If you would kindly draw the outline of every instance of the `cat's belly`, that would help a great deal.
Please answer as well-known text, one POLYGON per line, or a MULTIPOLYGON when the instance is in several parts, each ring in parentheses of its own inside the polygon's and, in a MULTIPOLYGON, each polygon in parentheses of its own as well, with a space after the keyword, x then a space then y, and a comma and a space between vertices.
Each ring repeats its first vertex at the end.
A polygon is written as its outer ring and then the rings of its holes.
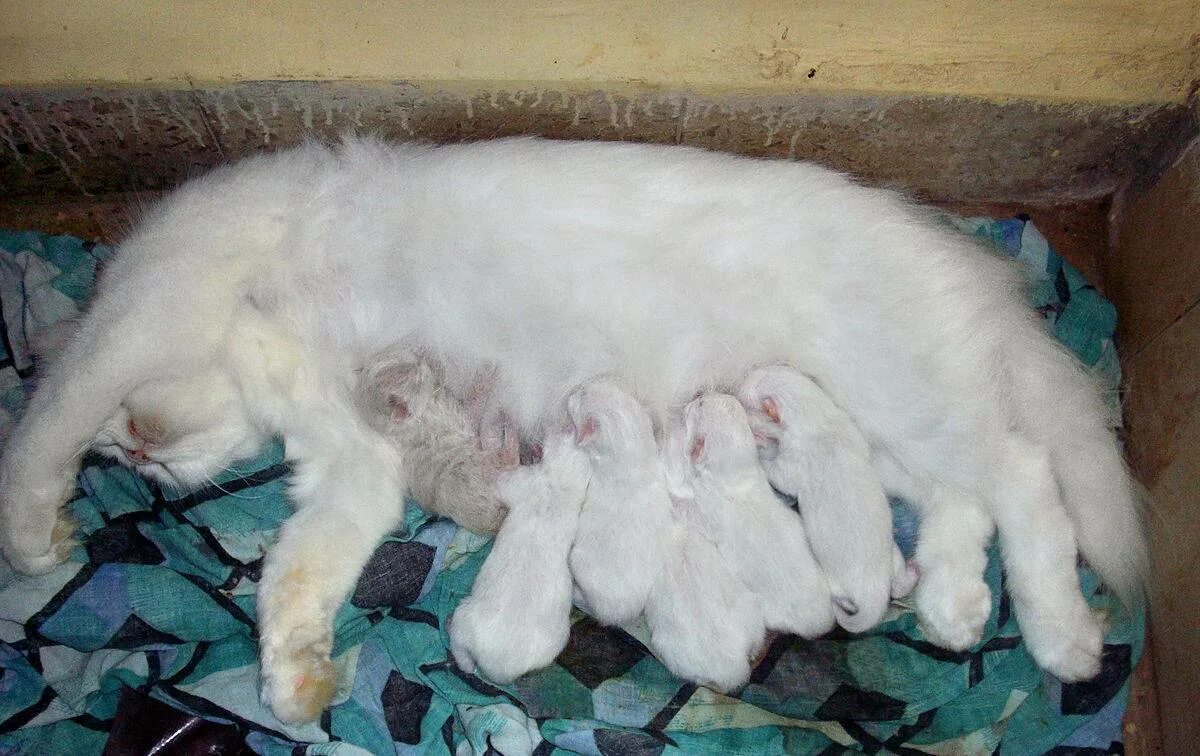
POLYGON ((794 327, 802 313, 767 304, 771 300, 756 296, 739 301, 674 297, 649 280, 639 299, 629 288, 618 297, 577 296, 560 297, 550 306, 528 291, 526 300, 500 311, 491 311, 468 291, 459 292, 462 300, 445 304, 452 316, 438 309, 414 313, 412 338, 452 366, 447 377, 455 393, 465 392, 480 373, 495 365, 493 397, 525 434, 538 435, 549 423, 556 422, 565 397, 580 384, 599 376, 617 377, 642 401, 657 423, 663 424, 700 390, 733 389, 754 366, 771 363, 809 364, 813 329, 794 327))

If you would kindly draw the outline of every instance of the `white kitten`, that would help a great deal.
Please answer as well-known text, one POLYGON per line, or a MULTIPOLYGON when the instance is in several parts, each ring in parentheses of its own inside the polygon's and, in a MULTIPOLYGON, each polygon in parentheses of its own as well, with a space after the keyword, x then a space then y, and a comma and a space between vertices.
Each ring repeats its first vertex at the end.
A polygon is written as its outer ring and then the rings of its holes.
MULTIPOLYGON (((947 503, 978 501, 997 521, 1018 617, 1037 662, 1068 680, 1097 671, 1100 633, 1084 604, 1075 571, 1075 541, 1094 568, 1127 602, 1139 599, 1146 555, 1134 492, 1095 385, 1028 310, 1017 269, 891 193, 865 188, 832 171, 798 162, 751 160, 680 147, 519 139, 435 147, 350 140, 335 150, 314 143, 246 160, 186 184, 150 212, 112 258, 76 335, 45 375, 0 458, 0 547, 14 568, 46 572, 64 556, 62 506, 73 489, 79 455, 107 423, 121 423, 122 405, 140 385, 217 370, 234 391, 210 401, 213 420, 230 419, 254 435, 281 435, 294 468, 296 514, 268 556, 261 592, 264 698, 282 718, 316 717, 333 688, 288 675, 298 667, 323 670, 331 611, 343 600, 379 539, 399 523, 405 484, 398 449, 362 419, 354 401, 353 369, 396 342, 417 345, 446 366, 446 385, 461 398, 486 365, 496 366, 494 405, 508 409, 521 435, 541 436, 568 391, 601 374, 629 384, 660 424, 705 387, 736 384, 753 365, 788 363, 811 375, 917 488, 947 503)), ((978 556, 973 538, 938 558, 965 565, 978 556)), ((152 450, 127 437, 118 441, 129 451, 152 450)), ((218 460, 231 448, 226 438, 210 452, 218 460)))
MULTIPOLYGON (((697 515, 706 519, 721 557, 750 592, 757 597, 767 628, 814 639, 834 628, 834 610, 828 581, 813 556, 801 518, 778 499, 759 464, 757 447, 743 408, 732 395, 706 394, 686 405, 682 425, 668 445, 668 459, 682 474, 683 484, 691 489, 697 515)), ((848 531, 857 530, 854 524, 845 524, 848 531)))
POLYGON ((481 448, 480 436, 464 405, 444 388, 440 366, 407 350, 390 350, 372 357, 360 373, 356 392, 359 404, 371 425, 401 447, 410 495, 429 511, 449 517, 465 527, 479 534, 492 534, 498 530, 506 511, 494 492, 495 480, 500 471, 518 464, 516 432, 502 428, 498 431, 501 447, 495 451, 481 448))
POLYGON ((568 398, 567 405, 578 443, 591 460, 593 472, 570 555, 571 573, 589 612, 605 624, 622 625, 639 617, 663 566, 671 504, 661 474, 658 452, 650 419, 638 401, 610 381, 589 382, 568 398))
MULTIPOLYGON (((650 648, 675 676, 724 691, 738 689, 750 678, 752 660, 762 647, 766 630, 762 601, 740 580, 716 544, 727 535, 698 506, 692 486, 694 478, 681 433, 671 434, 662 450, 663 472, 673 502, 665 566, 646 603, 645 616, 650 633, 650 648)), ((763 552, 776 548, 775 538, 761 545, 763 552)), ((828 607, 828 596, 820 605, 828 607)))
POLYGON ((572 583, 567 561, 591 470, 587 457, 578 449, 569 433, 548 437, 541 464, 510 471, 500 478, 499 494, 510 510, 468 597, 459 605, 448 626, 451 648, 457 665, 469 672, 478 671, 495 682, 506 683, 530 671, 549 665, 565 646, 569 638, 572 583))
POLYGON ((743 383, 738 396, 750 413, 749 422, 764 445, 762 464, 771 485, 796 499, 815 557, 828 578, 839 625, 852 632, 863 632, 877 624, 886 613, 893 583, 907 582, 907 572, 893 540, 891 512, 884 489, 871 463, 870 447, 852 420, 836 406, 812 380, 791 368, 773 367, 754 371, 743 383))

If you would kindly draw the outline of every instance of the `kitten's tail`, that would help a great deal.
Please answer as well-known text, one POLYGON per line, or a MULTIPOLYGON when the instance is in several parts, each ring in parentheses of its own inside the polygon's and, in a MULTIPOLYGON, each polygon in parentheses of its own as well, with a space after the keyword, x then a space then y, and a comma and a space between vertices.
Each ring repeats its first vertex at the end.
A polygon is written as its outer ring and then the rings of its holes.
POLYGON ((1143 516, 1143 491, 1127 469, 1113 427, 1117 421, 1095 379, 1071 353, 1043 332, 1032 332, 1028 322, 1011 330, 1019 336, 1010 340, 1005 351, 1005 364, 1010 376, 1010 401, 1022 431, 1049 450, 1065 506, 1074 524, 1080 552, 1104 582, 1128 608, 1142 604, 1150 571, 1143 516))

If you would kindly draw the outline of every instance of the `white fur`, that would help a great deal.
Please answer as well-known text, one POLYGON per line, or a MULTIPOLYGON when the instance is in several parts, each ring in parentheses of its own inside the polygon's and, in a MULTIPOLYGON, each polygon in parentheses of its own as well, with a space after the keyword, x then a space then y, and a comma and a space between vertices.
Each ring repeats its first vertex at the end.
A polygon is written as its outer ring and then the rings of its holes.
POLYGON ((372 426, 402 448, 409 495, 428 511, 447 516, 476 533, 494 534, 507 512, 494 491, 496 477, 501 471, 518 463, 516 435, 499 428, 500 449, 483 450, 479 433, 462 402, 443 389, 440 366, 409 351, 393 349, 373 356, 359 373, 356 394, 359 406, 372 426))
POLYGON ((572 394, 567 401, 568 413, 582 447, 591 459, 593 474, 581 512, 570 557, 571 573, 589 612, 603 623, 619 626, 638 618, 663 567, 670 517, 670 502, 661 471, 651 420, 637 400, 609 381, 593 381, 572 394))
POLYGON ((682 424, 663 452, 675 459, 668 468, 682 471, 682 480, 672 481, 672 490, 691 490, 696 515, 705 519, 721 557, 757 600, 767 628, 813 638, 832 630, 835 618, 829 583, 814 557, 800 517, 785 506, 772 490, 758 460, 758 452, 744 409, 732 396, 709 393, 686 405, 682 424))
POLYGON ((783 366, 759 369, 745 379, 738 396, 747 409, 755 433, 765 441, 762 463, 771 484, 784 493, 795 496, 815 558, 828 577, 838 623, 850 632, 863 632, 879 623, 887 610, 896 566, 891 514, 884 488, 872 466, 869 445, 851 419, 837 408, 815 383, 798 371, 783 366), (767 417, 763 408, 769 403, 776 418, 767 417))
POLYGON ((591 471, 589 462, 568 434, 548 439, 541 465, 513 470, 500 478, 500 497, 511 508, 469 595, 457 608, 449 625, 451 649, 458 666, 469 672, 478 671, 498 683, 506 683, 525 673, 552 663, 569 639, 572 582, 567 560, 591 471))
POLYGON ((672 508, 667 537, 667 556, 664 567, 648 598, 644 614, 650 633, 650 648, 675 676, 723 691, 733 691, 749 680, 752 660, 762 648, 766 629, 761 601, 737 577, 714 543, 722 535, 713 531, 711 521, 701 513, 687 483, 690 478, 685 471, 686 452, 680 450, 677 440, 664 446, 663 453, 664 474, 671 492, 672 508))
POLYGON ((214 370, 228 374, 242 409, 216 403, 259 433, 281 435, 298 472, 293 497, 299 510, 269 557, 262 590, 264 697, 282 716, 302 716, 328 701, 302 699, 284 672, 309 658, 324 659, 326 608, 342 601, 375 542, 399 521, 403 482, 398 451, 357 415, 351 372, 376 351, 398 342, 419 344, 447 367, 446 386, 461 399, 484 366, 496 365, 495 398, 525 435, 536 436, 569 390, 600 374, 615 374, 663 421, 705 386, 732 386, 754 365, 786 363, 812 375, 867 436, 922 488, 964 491, 996 515, 1007 562, 1044 563, 1056 573, 1044 582, 1010 568, 1022 624, 1053 630, 1061 644, 1030 644, 1040 663, 1074 678, 1090 673, 1095 626, 1080 616, 1072 562, 1076 533, 1084 554, 1125 598, 1137 598, 1145 558, 1131 484, 1093 386, 1029 312, 1015 268, 888 192, 860 187, 839 174, 809 164, 749 160, 684 148, 519 139, 441 147, 393 146, 355 139, 334 150, 316 144, 253 158, 190 182, 164 200, 120 246, 75 337, 45 376, 0 459, 0 546, 12 565, 29 573, 48 570, 64 555, 60 508, 72 489, 79 455, 139 385, 214 370), (294 588, 323 611, 287 613, 272 592, 294 588), (308 635, 321 640, 306 650, 285 639, 308 635))

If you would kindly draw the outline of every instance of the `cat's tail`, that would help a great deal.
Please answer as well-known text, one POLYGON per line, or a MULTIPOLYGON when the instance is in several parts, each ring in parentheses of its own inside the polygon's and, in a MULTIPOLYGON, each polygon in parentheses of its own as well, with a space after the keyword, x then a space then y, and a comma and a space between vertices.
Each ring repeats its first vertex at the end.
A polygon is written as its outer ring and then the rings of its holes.
POLYGON ((1022 432, 1049 451, 1064 503, 1073 522, 1080 552, 1099 576, 1128 608, 1142 605, 1150 571, 1143 515, 1143 489, 1132 477, 1124 461, 1114 428, 1117 420, 1095 377, 1067 350, 1043 332, 1041 326, 1025 322, 1014 328, 1004 350, 1004 364, 1010 377, 1008 398, 1022 432))

